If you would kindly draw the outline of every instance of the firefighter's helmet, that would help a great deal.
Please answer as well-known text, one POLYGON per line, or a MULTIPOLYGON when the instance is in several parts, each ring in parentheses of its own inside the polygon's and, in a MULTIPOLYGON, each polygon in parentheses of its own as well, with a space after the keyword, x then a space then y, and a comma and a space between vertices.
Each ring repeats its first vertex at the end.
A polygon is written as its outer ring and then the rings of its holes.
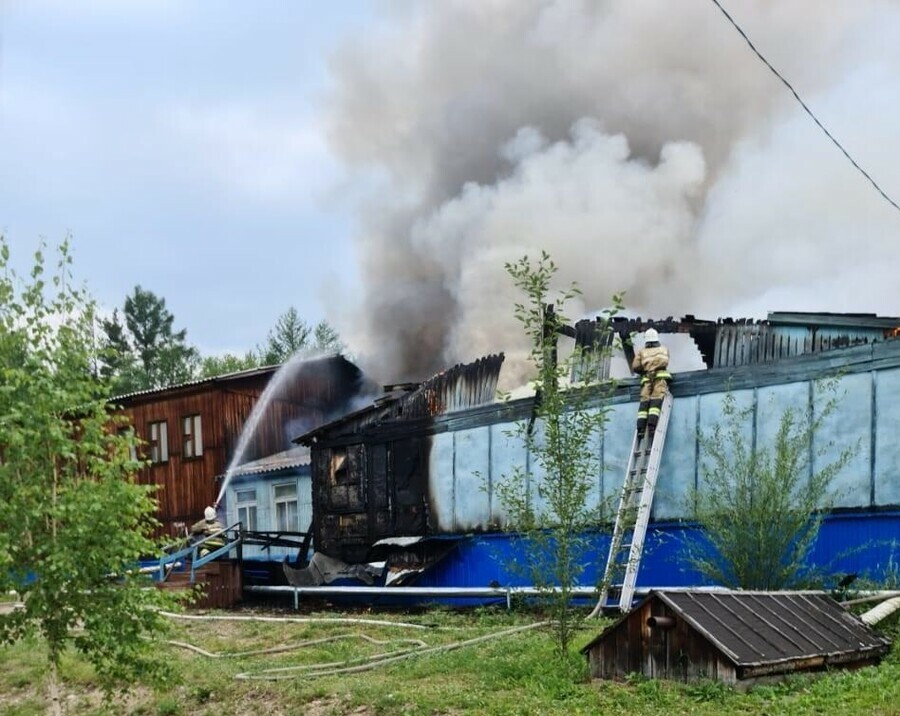
POLYGON ((659 342, 659 334, 654 328, 650 328, 645 331, 644 335, 646 343, 655 343, 659 342))
POLYGON ((204 511, 204 518, 208 521, 212 521, 216 519, 216 510, 211 506, 207 506, 204 511))

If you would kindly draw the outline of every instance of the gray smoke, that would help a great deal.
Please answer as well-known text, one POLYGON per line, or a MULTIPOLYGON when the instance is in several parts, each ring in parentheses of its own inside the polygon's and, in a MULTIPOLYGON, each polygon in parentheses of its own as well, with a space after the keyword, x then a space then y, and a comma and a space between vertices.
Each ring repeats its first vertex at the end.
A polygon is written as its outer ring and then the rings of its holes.
MULTIPOLYGON (((612 293, 625 290, 628 309, 642 315, 765 315, 766 310, 852 310, 897 313, 900 289, 888 276, 900 252, 900 217, 857 175, 708 0, 443 0, 435 3, 390 2, 377 29, 349 44, 335 59, 330 124, 333 147, 354 171, 378 177, 364 209, 359 243, 364 297, 354 323, 340 326, 367 369, 384 380, 421 378, 452 364, 504 349, 513 362, 528 349, 511 312, 516 297, 503 263, 547 249, 560 267, 560 286, 576 280, 584 290, 584 306, 573 306, 573 314, 607 305, 612 293)), ((787 76, 828 125, 889 191, 900 195, 900 105, 895 78, 900 75, 900 10, 877 0, 821 4, 812 0, 733 1, 725 3, 767 58, 787 76)))

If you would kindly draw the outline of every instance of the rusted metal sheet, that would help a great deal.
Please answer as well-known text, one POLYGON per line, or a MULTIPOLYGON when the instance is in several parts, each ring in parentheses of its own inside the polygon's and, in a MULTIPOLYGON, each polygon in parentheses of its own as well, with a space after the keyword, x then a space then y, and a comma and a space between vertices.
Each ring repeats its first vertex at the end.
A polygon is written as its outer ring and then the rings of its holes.
POLYGON ((709 677, 729 683, 766 676, 836 666, 862 665, 876 661, 889 651, 891 641, 879 635, 825 594, 818 592, 751 592, 716 590, 660 590, 652 593, 639 605, 582 649, 589 661, 592 677, 616 680, 636 671, 650 678, 663 678, 686 681, 709 677))

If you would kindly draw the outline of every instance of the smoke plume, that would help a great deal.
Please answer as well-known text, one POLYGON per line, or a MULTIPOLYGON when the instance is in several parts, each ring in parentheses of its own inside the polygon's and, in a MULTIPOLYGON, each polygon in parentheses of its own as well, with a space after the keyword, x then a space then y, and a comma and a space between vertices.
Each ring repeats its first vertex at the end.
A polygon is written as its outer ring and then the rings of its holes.
MULTIPOLYGON (((900 312, 900 287, 889 275, 900 254, 900 219, 826 139, 772 74, 763 66, 713 4, 705 0, 604 2, 597 0, 443 0, 439 3, 390 2, 377 29, 347 45, 334 59, 330 124, 332 145, 353 172, 378 177, 363 209, 359 244, 364 297, 355 324, 341 326, 367 369, 383 380, 422 378, 454 363, 504 349, 513 358, 528 350, 511 310, 516 297, 503 263, 546 249, 560 267, 560 285, 577 280, 585 294, 573 313, 606 306, 612 293, 625 290, 628 309, 645 316, 765 316, 766 310, 795 310, 900 312)), ((823 4, 808 0, 732 0, 725 4, 761 50, 890 194, 900 195, 900 99, 895 88, 900 69, 900 10, 877 0, 823 4)))

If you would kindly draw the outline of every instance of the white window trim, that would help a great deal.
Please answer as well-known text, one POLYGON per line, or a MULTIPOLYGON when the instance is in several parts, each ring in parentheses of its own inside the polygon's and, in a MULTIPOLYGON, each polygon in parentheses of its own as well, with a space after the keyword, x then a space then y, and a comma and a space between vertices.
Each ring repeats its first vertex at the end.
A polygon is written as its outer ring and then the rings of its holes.
POLYGON ((151 453, 150 457, 153 464, 160 464, 168 462, 169 458, 167 420, 158 420, 149 423, 150 435, 150 447, 151 453), (154 459, 154 452, 155 454, 158 459, 154 459))
POLYGON ((244 529, 254 531, 258 529, 259 511, 259 506, 257 496, 257 488, 245 488, 235 489, 234 493, 235 497, 235 508, 237 521, 242 522, 244 529), (249 520, 245 521, 241 519, 241 510, 252 508, 254 509, 254 524, 250 526, 249 520), (252 501, 241 501, 239 493, 253 492, 253 497, 252 501))
POLYGON ((203 446, 202 423, 200 414, 185 415, 182 419, 182 447, 184 459, 193 459, 203 457, 203 446), (190 450, 187 449, 190 444, 190 450))
MULTIPOLYGON (((273 529, 276 531, 281 531, 278 524, 278 508, 279 504, 285 504, 293 502, 295 506, 296 520, 299 521, 299 489, 298 480, 275 483, 272 486, 272 505, 273 529), (291 499, 277 497, 277 487, 294 487, 294 493, 291 499)), ((300 526, 295 524, 293 527, 283 531, 300 531, 300 526)))

